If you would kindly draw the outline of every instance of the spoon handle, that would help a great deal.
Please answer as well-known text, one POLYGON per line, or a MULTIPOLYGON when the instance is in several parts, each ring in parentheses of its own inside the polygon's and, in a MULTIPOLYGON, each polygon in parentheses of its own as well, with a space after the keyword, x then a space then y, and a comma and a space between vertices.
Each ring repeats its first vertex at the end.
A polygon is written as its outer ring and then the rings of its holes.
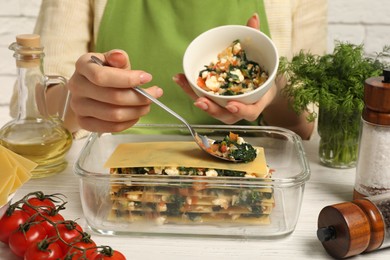
POLYGON ((133 88, 135 91, 144 96, 156 104, 169 113, 178 119, 186 125, 190 130, 192 134, 194 134, 192 129, 188 122, 187 121, 171 109, 157 99, 152 96, 141 88, 137 86, 133 88))

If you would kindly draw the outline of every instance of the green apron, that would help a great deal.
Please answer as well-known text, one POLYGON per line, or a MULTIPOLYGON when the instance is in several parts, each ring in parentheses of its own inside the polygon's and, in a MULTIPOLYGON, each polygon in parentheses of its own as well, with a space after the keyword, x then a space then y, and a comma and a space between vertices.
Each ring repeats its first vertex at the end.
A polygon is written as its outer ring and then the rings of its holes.
MULTIPOLYGON (((156 85, 164 89, 164 95, 159 100, 166 104, 172 109, 193 124, 221 124, 221 122, 210 116, 205 112, 194 106, 192 101, 172 79, 175 74, 182 72, 182 60, 186 48, 193 39, 203 32, 214 27, 230 24, 236 24, 245 25, 247 21, 255 12, 259 13, 262 32, 269 34, 268 23, 266 18, 264 5, 262 0, 134 0, 108 0, 100 26, 98 35, 96 51, 103 52, 113 49, 123 49, 129 54, 132 69, 143 70, 153 74, 153 80, 144 87, 156 85)), ((151 111, 147 116, 142 117, 139 123, 173 124, 182 123, 161 109, 153 104, 151 111)), ((246 122, 242 121, 238 124, 257 124, 257 122, 246 122)))

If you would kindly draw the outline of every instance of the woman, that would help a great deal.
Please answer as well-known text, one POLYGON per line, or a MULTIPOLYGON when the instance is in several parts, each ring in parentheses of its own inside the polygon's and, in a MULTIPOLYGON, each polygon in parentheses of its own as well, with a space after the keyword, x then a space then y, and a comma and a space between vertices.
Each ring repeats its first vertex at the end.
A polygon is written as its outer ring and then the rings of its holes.
MULTIPOLYGON (((45 74, 60 74, 70 79, 68 85, 71 95, 70 107, 64 124, 74 133, 81 128, 91 131, 106 132, 115 132, 124 130, 137 123, 178 123, 176 119, 152 104, 149 100, 129 89, 140 84, 153 96, 165 103, 193 124, 257 124, 261 122, 290 129, 305 139, 309 138, 313 130, 313 124, 306 122, 305 114, 296 115, 289 106, 287 100, 279 94, 284 82, 278 78, 274 85, 261 100, 251 106, 232 101, 224 108, 203 97, 199 98, 192 92, 182 72, 182 56, 189 42, 202 32, 214 27, 226 24, 246 24, 270 34, 278 49, 280 55, 288 57, 302 49, 317 53, 324 53, 326 44, 326 0, 320 0, 230 0, 118 0, 114 1, 102 0, 57 1, 43 0, 35 31, 41 35, 46 54, 45 63, 45 74), (98 56, 110 66, 100 67, 90 62, 91 54, 98 56), (174 85, 173 81, 182 88, 184 92, 174 85)), ((54 87, 49 90, 49 106, 53 108, 58 100, 58 90, 54 87)))

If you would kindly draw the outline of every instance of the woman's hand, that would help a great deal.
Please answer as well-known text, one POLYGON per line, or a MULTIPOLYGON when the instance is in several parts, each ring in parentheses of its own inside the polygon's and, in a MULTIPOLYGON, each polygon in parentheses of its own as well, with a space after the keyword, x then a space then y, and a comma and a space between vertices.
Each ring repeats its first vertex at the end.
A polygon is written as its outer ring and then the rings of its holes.
MULTIPOLYGON (((206 112, 215 118, 226 124, 233 124, 241 120, 253 121, 257 120, 262 111, 271 103, 277 93, 275 84, 258 102, 248 105, 238 102, 234 101, 230 101, 224 108, 220 106, 211 100, 204 97, 198 97, 192 90, 187 80, 183 74, 179 74, 174 77, 174 81, 180 86, 181 86, 186 93, 195 100, 194 105, 199 108, 206 112)), ((253 16, 249 18, 247 22, 247 26, 258 29, 260 26, 258 14, 254 14, 253 16)))
MULTIPOLYGON (((233 124, 241 120, 253 121, 258 120, 260 114, 262 114, 266 123, 270 125, 284 127, 295 132, 304 139, 309 139, 313 131, 314 123, 309 123, 306 119, 307 113, 303 113, 299 115, 296 114, 291 107, 288 100, 280 94, 281 89, 285 86, 286 82, 284 77, 277 77, 274 84, 260 100, 253 104, 248 105, 235 101, 231 101, 224 107, 222 107, 210 100, 204 97, 198 97, 192 90, 184 74, 177 74, 173 79, 194 101, 194 105, 225 124, 233 124)), ((260 21, 258 15, 255 14, 247 20, 247 25, 258 30, 260 27, 260 21)))
POLYGON ((222 107, 211 100, 205 97, 198 97, 192 90, 184 74, 177 74, 174 78, 175 82, 182 87, 182 88, 191 98, 195 100, 194 105, 199 108, 206 112, 210 115, 217 119, 226 124, 233 124, 241 120, 256 121, 261 113, 267 105, 271 103, 275 96, 277 91, 275 84, 257 103, 247 105, 236 101, 229 101, 225 107, 222 107))
MULTIPOLYGON (((70 107, 79 126, 84 129, 96 132, 116 132, 124 130, 132 126, 138 121, 140 117, 149 113, 151 102, 146 98, 131 90, 131 88, 150 82, 152 78, 150 74, 144 71, 136 70, 131 70, 130 62, 126 52, 119 50, 113 50, 103 54, 97 53, 89 53, 81 56, 76 64, 76 70, 68 82, 68 88, 71 94, 70 107), (90 61, 91 55, 96 55, 108 65, 103 67, 96 64, 90 61)), ((146 91, 156 98, 161 97, 163 93, 162 89, 155 87, 150 87, 146 91)))

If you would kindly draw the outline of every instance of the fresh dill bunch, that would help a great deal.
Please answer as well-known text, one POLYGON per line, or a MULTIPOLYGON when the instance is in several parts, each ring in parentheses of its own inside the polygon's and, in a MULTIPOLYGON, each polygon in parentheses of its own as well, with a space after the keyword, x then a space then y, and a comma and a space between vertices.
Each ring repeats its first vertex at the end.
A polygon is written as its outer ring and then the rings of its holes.
MULTIPOLYGON (((333 53, 322 55, 315 55, 308 52, 301 51, 293 57, 290 62, 286 57, 280 57, 279 73, 285 75, 288 83, 283 90, 282 93, 288 97, 294 110, 299 114, 307 109, 308 105, 312 103, 334 112, 341 111, 347 114, 351 114, 362 110, 363 106, 363 96, 364 80, 370 77, 378 76, 382 74, 383 70, 389 64, 381 58, 389 57, 390 46, 385 46, 382 52, 377 53, 376 57, 367 57, 364 53, 364 48, 363 44, 359 45, 337 41, 333 53)), ((312 111, 307 119, 312 122, 317 115, 312 111)))

